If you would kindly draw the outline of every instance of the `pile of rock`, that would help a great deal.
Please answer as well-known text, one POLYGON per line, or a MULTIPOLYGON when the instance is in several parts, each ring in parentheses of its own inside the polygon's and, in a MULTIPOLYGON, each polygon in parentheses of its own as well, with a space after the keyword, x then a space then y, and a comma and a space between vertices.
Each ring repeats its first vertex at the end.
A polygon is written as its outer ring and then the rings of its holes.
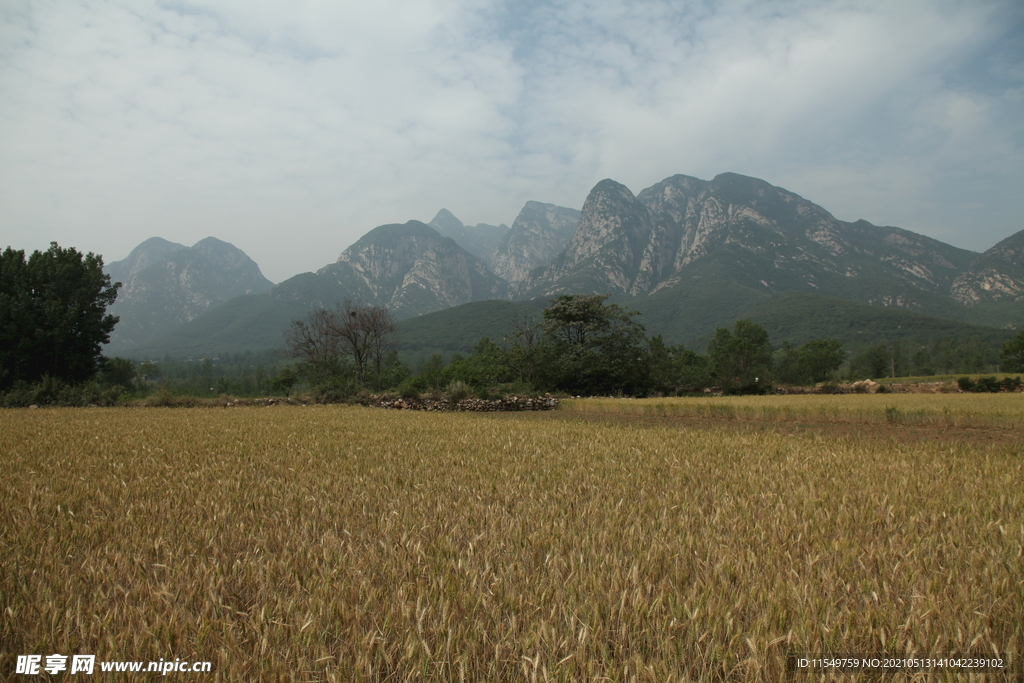
POLYGON ((251 406, 270 406, 296 404, 303 403, 302 401, 276 397, 264 397, 262 398, 238 398, 230 399, 225 402, 224 407, 251 406))
POLYGON ((854 382, 850 385, 850 390, 855 393, 879 393, 882 387, 881 384, 870 379, 867 379, 854 382))
POLYGON ((542 397, 531 397, 516 395, 508 395, 498 399, 465 398, 455 401, 444 398, 406 398, 380 397, 368 404, 377 407, 402 410, 417 410, 441 412, 460 411, 483 412, 516 411, 539 411, 556 409, 559 400, 549 395, 542 397))

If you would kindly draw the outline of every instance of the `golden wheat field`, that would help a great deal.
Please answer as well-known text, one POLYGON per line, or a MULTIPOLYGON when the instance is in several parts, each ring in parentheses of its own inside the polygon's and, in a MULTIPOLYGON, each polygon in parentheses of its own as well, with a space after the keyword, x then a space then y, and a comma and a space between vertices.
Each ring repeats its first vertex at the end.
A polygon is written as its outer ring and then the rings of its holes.
POLYGON ((975 427, 1024 428, 1024 392, 981 394, 875 394, 760 396, 731 396, 727 397, 632 399, 598 398, 566 400, 560 407, 564 410, 575 412, 754 420, 773 422, 812 421, 857 424, 885 423, 945 427, 975 427))
MULTIPOLYGON (((1017 680, 1024 643, 1024 446, 1010 438, 996 443, 875 438, 827 433, 701 426, 680 420, 595 420, 576 415, 421 413, 338 406, 282 406, 258 408, 9 410, 0 414, 0 458, 0 677, 29 680, 13 673, 17 655, 94 654, 98 660, 210 660, 211 673, 168 673, 167 681, 671 681, 892 680, 1017 680), (787 671, 787 656, 809 653, 1010 655, 1013 667, 1000 674, 922 673, 871 677, 787 671)), ((102 680, 155 680, 163 676, 121 673, 102 680)), ((884 422, 888 397, 873 397, 884 422)))

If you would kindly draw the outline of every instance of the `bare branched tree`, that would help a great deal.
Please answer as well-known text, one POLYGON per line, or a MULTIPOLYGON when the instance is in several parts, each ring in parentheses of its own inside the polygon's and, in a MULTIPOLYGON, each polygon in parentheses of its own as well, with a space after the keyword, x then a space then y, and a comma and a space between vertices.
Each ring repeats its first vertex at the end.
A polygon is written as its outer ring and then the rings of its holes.
POLYGON ((396 327, 394 317, 383 307, 365 305, 346 299, 334 309, 317 309, 310 313, 305 320, 294 320, 286 335, 286 349, 289 354, 304 364, 317 368, 326 368, 336 365, 342 359, 350 361, 357 386, 364 386, 372 369, 376 386, 380 388, 383 362, 390 351, 396 347, 396 327))
POLYGON ((293 320, 285 336, 286 353, 290 356, 297 359, 303 364, 313 366, 323 366, 334 361, 339 351, 336 337, 330 332, 334 326, 335 312, 320 308, 311 312, 305 320, 293 320))
POLYGON ((338 307, 333 331, 344 353, 351 358, 355 366, 357 383, 363 385, 367 378, 367 373, 371 368, 375 371, 376 381, 379 390, 383 359, 390 350, 395 347, 396 324, 393 315, 384 307, 364 305, 348 300, 338 307))

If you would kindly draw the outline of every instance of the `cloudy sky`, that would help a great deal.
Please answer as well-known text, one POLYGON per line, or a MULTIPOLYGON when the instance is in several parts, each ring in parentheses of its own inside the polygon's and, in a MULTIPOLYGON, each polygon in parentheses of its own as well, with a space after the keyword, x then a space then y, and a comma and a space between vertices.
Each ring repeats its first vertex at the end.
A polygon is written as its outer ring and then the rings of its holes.
POLYGON ((0 248, 43 249, 51 240, 118 260, 151 235, 190 245, 211 234, 246 251, 274 282, 324 265, 365 232, 378 224, 430 219, 443 206, 467 223, 510 223, 528 199, 580 208, 593 184, 609 176, 637 191, 677 172, 706 179, 727 171, 760 177, 824 206, 840 219, 899 225, 978 252, 1024 227, 1024 4, 1018 0, 751 1, 335 0, 0 0, 0 248))

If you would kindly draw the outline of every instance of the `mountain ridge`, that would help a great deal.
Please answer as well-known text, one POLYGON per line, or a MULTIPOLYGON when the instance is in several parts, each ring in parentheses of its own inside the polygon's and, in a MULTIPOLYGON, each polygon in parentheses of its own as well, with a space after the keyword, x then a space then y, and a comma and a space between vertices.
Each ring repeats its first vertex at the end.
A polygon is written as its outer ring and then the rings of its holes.
MULTIPOLYGON (((418 221, 374 227, 317 273, 300 274, 278 285, 261 297, 250 298, 225 309, 234 322, 193 324, 196 329, 257 330, 262 323, 287 326, 286 317, 300 318, 315 306, 331 306, 345 298, 389 307, 401 320, 482 300, 541 300, 564 293, 604 293, 658 322, 668 341, 694 338, 695 331, 727 324, 759 303, 791 291, 910 311, 972 324, 1024 327, 1024 230, 980 255, 898 227, 840 221, 822 207, 764 180, 727 172, 708 181, 678 173, 636 193, 611 178, 596 183, 580 211, 529 201, 490 253, 490 266, 449 234, 472 230, 443 208, 428 225, 418 221)), ((469 307, 461 316, 487 307, 469 307)), ((203 318, 217 317, 216 308, 203 318)))

